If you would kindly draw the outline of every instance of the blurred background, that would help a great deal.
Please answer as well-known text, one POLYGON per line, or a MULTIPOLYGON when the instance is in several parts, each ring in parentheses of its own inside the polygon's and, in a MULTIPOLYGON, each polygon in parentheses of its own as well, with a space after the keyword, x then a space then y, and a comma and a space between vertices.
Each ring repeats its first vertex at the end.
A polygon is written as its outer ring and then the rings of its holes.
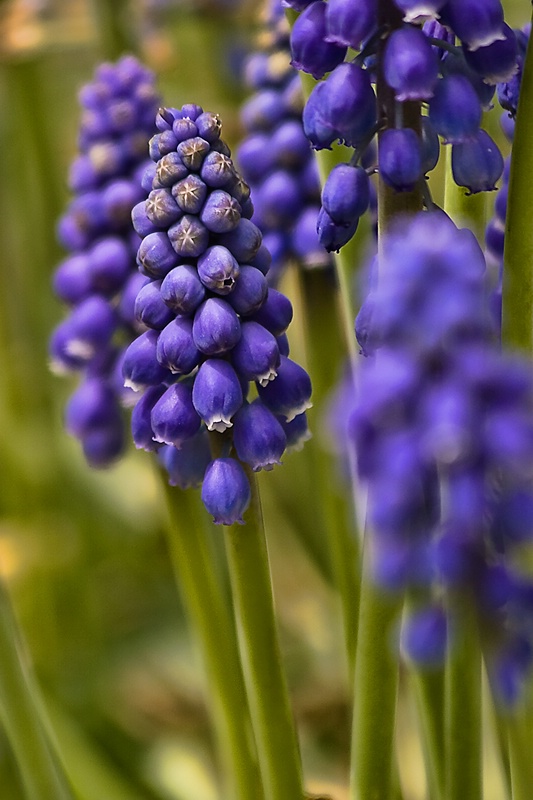
MULTIPOLYGON (((65 312, 51 292, 50 277, 63 254, 55 238, 55 224, 70 198, 65 179, 75 151, 79 111, 76 94, 99 62, 132 51, 157 73, 159 90, 167 106, 193 102, 222 115, 224 137, 233 150, 241 135, 238 109, 247 92, 241 77, 243 60, 252 47, 258 28, 256 0, 3 0, 0 4, 0 236, 2 256, 0 275, 0 572, 8 587, 53 723, 69 757, 75 758, 89 780, 116 780, 124 799, 229 800, 220 796, 208 718, 208 701, 202 668, 172 574, 164 534, 164 506, 148 455, 133 450, 116 467, 100 472, 87 468, 78 443, 63 432, 62 409, 76 381, 53 376, 48 367, 47 340, 65 312)), ((350 698, 344 661, 339 602, 330 585, 330 570, 314 514, 305 450, 288 456, 283 467, 261 480, 282 640, 296 717, 299 723, 308 791, 346 799, 350 730, 350 698)), ((402 702, 399 725, 406 800, 422 800, 425 795, 422 760, 408 695, 402 702)), ((3 800, 19 800, 23 795, 10 747, 0 730, 0 782, 3 800)), ((531 5, 525 0, 506 0, 508 23, 515 26, 525 24, 531 5)), ((498 765, 488 758, 487 800, 501 798, 498 765)), ((332 348, 326 383, 332 386, 342 370, 343 351, 332 348)), ((295 321, 290 332, 296 359, 304 360, 301 329, 295 321)), ((321 442, 320 408, 310 416, 315 439, 321 442)), ((284 291, 295 290, 289 277, 284 291)))

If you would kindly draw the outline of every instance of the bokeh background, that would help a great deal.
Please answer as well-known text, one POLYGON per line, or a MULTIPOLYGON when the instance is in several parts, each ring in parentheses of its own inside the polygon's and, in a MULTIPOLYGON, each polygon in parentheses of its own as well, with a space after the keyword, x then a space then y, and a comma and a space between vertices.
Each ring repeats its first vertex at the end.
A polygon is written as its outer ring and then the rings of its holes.
MULTIPOLYGON (((77 92, 99 61, 134 51, 157 73, 159 89, 167 106, 195 102, 222 115, 224 137, 233 149, 242 134, 237 110, 248 92, 242 80, 243 58, 254 47, 259 3, 254 0, 107 0, 3 0, 0 4, 0 571, 10 593, 61 749, 87 777, 87 799, 231 800, 220 796, 209 722, 209 699, 201 664, 171 571, 164 532, 165 512, 150 457, 131 448, 121 463, 101 473, 87 468, 78 443, 62 430, 62 409, 75 381, 50 374, 46 340, 65 312, 52 295, 50 277, 62 254, 55 237, 55 222, 68 203, 67 170, 75 153, 78 118, 77 92)), ((331 571, 316 511, 309 454, 329 446, 322 406, 310 414, 314 440, 304 451, 287 456, 283 467, 261 479, 282 642, 295 712, 299 725, 308 790, 346 799, 350 730, 350 694, 342 650, 340 607, 329 581, 331 571)), ((403 692, 398 731, 406 800, 423 800, 425 793, 421 753, 409 693, 403 692)), ((3 800, 20 800, 23 795, 11 749, 0 730, 0 786, 3 800)), ((318 381, 331 388, 341 373, 344 354, 334 335, 318 381)), ((497 800, 502 794, 496 755, 488 738, 486 800, 497 800)), ((525 23, 531 7, 527 0, 506 0, 507 20, 514 27, 525 23)), ((290 330, 296 360, 305 360, 305 337, 297 319, 290 330)), ((289 274, 284 287, 298 309, 297 281, 289 274)), ((441 192, 439 173, 432 180, 436 200, 441 192)), ((339 506, 343 514, 342 476, 339 470, 339 506)), ((490 129, 497 131, 496 111, 490 129)))

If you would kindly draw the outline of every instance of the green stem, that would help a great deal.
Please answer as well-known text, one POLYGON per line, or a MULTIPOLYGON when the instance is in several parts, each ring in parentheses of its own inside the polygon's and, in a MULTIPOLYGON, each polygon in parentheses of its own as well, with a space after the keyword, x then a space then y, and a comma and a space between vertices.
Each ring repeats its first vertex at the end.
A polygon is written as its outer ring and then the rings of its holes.
POLYGON ((445 775, 444 716, 444 673, 442 669, 436 668, 417 669, 413 668, 411 675, 412 682, 415 690, 422 730, 422 738, 425 754, 431 800, 444 799, 445 775))
MULTIPOLYGON (((445 695, 445 676, 444 669, 440 666, 422 668, 414 664, 409 664, 409 671, 410 679, 414 690, 417 704, 429 787, 432 800, 445 800, 445 743, 444 739, 445 721, 444 699, 445 695)), ((413 591, 408 598, 407 609, 414 610, 420 604, 420 600, 413 591)))
POLYGON ((73 795, 67 781, 52 754, 38 710, 37 689, 34 682, 5 587, 0 583, 0 716, 20 768, 21 777, 28 800, 73 800, 73 795))
POLYGON ((457 185, 454 180, 451 168, 451 144, 445 147, 446 156, 445 171, 445 182, 444 205, 446 212, 458 227, 467 225, 474 233, 480 242, 483 241, 486 219, 486 192, 482 192, 472 195, 468 195, 465 188, 457 185))
POLYGON ((248 712, 246 694, 239 657, 236 634, 224 587, 217 570, 201 516, 205 513, 190 490, 186 492, 168 485, 165 478, 161 475, 167 502, 171 523, 168 527, 168 540, 175 576, 202 652, 208 675, 214 714, 214 723, 228 781, 232 784, 228 796, 240 800, 263 797, 248 712))
POLYGON ((392 629, 401 608, 401 599, 386 594, 376 586, 370 574, 369 553, 367 545, 363 549, 363 575, 361 587, 359 625, 356 660, 351 763, 351 780, 350 799, 355 800, 391 800, 395 795, 393 760, 394 756, 394 734, 398 685, 398 654, 393 646, 392 629))
POLYGON ((518 715, 508 718, 507 723, 508 739, 509 743, 512 796, 512 800, 530 800, 533 784, 533 762, 531 748, 531 736, 530 715, 518 715))
POLYGON ((482 782, 481 703, 482 691, 481 655, 478 631, 478 626, 472 597, 466 596, 456 606, 457 614, 460 614, 460 624, 456 632, 456 639, 449 651, 446 667, 445 718, 446 767, 446 800, 482 800, 482 782))
MULTIPOLYGON (((354 511, 350 509, 343 492, 344 486, 339 474, 339 465, 331 454, 320 447, 320 440, 316 438, 310 442, 311 448, 310 456, 316 490, 312 495, 315 499, 317 517, 323 522, 321 536, 325 530, 330 553, 335 582, 342 605, 344 634, 348 665, 352 678, 354 668, 358 618, 360 571, 359 542, 354 511)), ((324 413, 324 405, 331 388, 332 374, 324 371, 324 364, 334 361, 336 353, 343 352, 343 344, 335 300, 336 290, 330 274, 326 270, 299 271, 302 292, 307 366, 313 383, 314 417, 319 420, 324 413)))
POLYGON ((533 173, 533 116, 531 112, 533 101, 533 43, 530 37, 524 65, 513 143, 506 222, 503 283, 502 340, 506 346, 518 348, 530 354, 533 352, 533 271, 531 267, 533 260, 533 227, 531 223, 531 177, 533 173))
POLYGON ((266 800, 301 800, 303 792, 298 744, 291 711, 276 626, 269 565, 260 500, 254 475, 249 473, 252 490, 252 502, 245 516, 246 526, 235 525, 225 528, 226 549, 230 572, 244 673, 265 791, 266 800))

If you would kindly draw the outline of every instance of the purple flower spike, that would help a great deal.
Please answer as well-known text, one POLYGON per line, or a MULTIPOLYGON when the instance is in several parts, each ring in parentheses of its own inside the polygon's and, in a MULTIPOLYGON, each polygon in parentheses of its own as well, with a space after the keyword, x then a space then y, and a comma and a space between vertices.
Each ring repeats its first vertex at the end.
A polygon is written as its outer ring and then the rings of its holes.
POLYGON ((217 355, 228 352, 237 344, 241 337, 241 322, 233 309, 224 299, 211 297, 204 301, 196 311, 192 328, 192 333, 195 345, 203 353, 210 356, 217 355))
POLYGON ((205 473, 201 493, 202 500, 207 510, 213 517, 215 524, 232 525, 236 523, 243 524, 242 516, 251 501, 251 492, 249 483, 245 473, 238 461, 232 458, 219 458, 210 463, 205 473))
POLYGON ((198 260, 198 276, 205 287, 221 295, 227 295, 232 291, 239 272, 239 264, 228 248, 221 245, 214 245, 205 251, 198 260))
POLYGON ((409 128, 402 129, 388 129, 382 133, 379 142, 379 172, 383 180, 396 191, 412 191, 422 176, 422 158, 421 143, 415 131, 409 128))
POLYGON ((154 433, 154 438, 156 442, 173 445, 180 448, 183 442, 195 435, 200 429, 201 421, 192 403, 192 391, 190 386, 183 382, 179 382, 169 387, 154 405, 151 414, 151 422, 154 433))
POLYGON ((159 452, 159 458, 168 474, 168 481, 171 486, 178 486, 182 489, 195 488, 201 485, 207 467, 211 460, 211 455, 208 436, 204 428, 198 434, 184 441, 179 449, 171 445, 163 445, 159 452))
POLYGON ((206 291, 205 286, 201 281, 196 268, 190 265, 179 265, 169 272, 161 284, 161 297, 170 309, 181 315, 188 315, 193 313, 204 299, 206 291))
POLYGON ((483 191, 496 190, 496 183, 502 175, 504 166, 503 158, 496 144, 485 130, 480 130, 475 138, 460 144, 453 145, 452 152, 452 171, 455 182, 460 186, 465 186, 471 194, 483 191))
POLYGON ((188 374, 200 363, 201 356, 193 337, 193 325, 190 319, 176 316, 161 332, 157 342, 156 353, 157 359, 162 366, 168 368, 172 374, 188 374))
POLYGON ((322 190, 322 206, 336 225, 348 225, 364 214, 368 207, 370 190, 368 176, 362 167, 354 167, 349 164, 338 164, 331 171, 322 190))
POLYGON ((283 428, 277 419, 264 405, 260 400, 256 400, 250 404, 245 404, 235 416, 234 421, 233 440, 236 452, 240 460, 250 465, 253 471, 270 470, 277 464, 281 463, 280 459, 285 449, 287 440, 283 428))
POLYGON ((224 432, 228 428, 232 427, 231 419, 241 406, 243 401, 243 393, 239 379, 231 364, 221 359, 208 359, 200 367, 195 377, 192 396, 195 409, 210 431, 224 432))
POLYGON ((156 351, 158 336, 158 331, 150 330, 141 335, 130 344, 125 353, 123 364, 124 385, 136 391, 144 387, 158 385, 170 377, 170 372, 159 363, 156 356, 156 351))
POLYGON ((429 118, 435 130, 444 138, 446 142, 454 144, 463 142, 475 136, 478 132, 482 116, 482 109, 476 92, 469 80, 460 74, 451 74, 437 82, 434 94, 429 106, 429 118))
POLYGON ((435 667, 442 664, 445 657, 448 641, 448 624, 446 616, 441 608, 427 608, 412 614, 405 620, 402 627, 401 638, 402 649, 408 658, 420 665, 426 667, 435 667))
POLYGON ((136 448, 150 452, 158 449, 160 445, 154 440, 154 432, 152 426, 151 415, 153 407, 160 398, 166 389, 164 385, 149 387, 139 399, 132 411, 131 422, 132 437, 136 448))
POLYGON ((468 45, 471 50, 475 50, 481 47, 489 45, 498 40, 504 40, 503 26, 504 22, 503 9, 500 0, 448 0, 441 12, 441 22, 452 29, 459 38, 468 45))
POLYGON ((346 47, 326 41, 327 32, 326 21, 326 14, 328 5, 320 0, 310 5, 297 19, 294 24, 291 35, 291 50, 292 58, 291 63, 295 68, 312 74, 315 79, 319 79, 332 70, 343 61, 346 53, 346 47))
POLYGON ((420 29, 409 26, 394 30, 387 41, 385 48, 383 66, 385 80, 390 87, 394 89, 396 99, 401 102, 412 100, 426 100, 432 97, 434 88, 438 78, 438 60, 427 38, 420 29))
POLYGON ((262 401, 275 415, 282 416, 289 422, 311 407, 311 383, 307 372, 300 366, 288 358, 281 356, 280 364, 276 379, 263 386, 258 385, 258 394, 262 401))
POLYGON ((165 303, 161 295, 161 281, 153 281, 144 285, 139 291, 135 300, 134 313, 137 320, 150 328, 157 330, 161 330, 172 320, 174 315, 171 310, 165 303))

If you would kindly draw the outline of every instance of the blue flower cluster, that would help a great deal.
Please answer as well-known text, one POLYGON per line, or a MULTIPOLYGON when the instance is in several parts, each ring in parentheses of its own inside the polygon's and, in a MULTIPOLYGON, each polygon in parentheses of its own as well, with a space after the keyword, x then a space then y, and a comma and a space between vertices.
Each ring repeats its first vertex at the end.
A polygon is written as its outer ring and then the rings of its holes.
POLYGON ((132 431, 136 447, 158 451, 173 484, 185 487, 202 484, 202 500, 216 523, 229 525, 240 520, 250 500, 250 487, 242 463, 255 471, 276 465, 287 447, 307 437, 306 409, 310 404, 311 385, 307 372, 289 358, 285 332, 293 316, 290 301, 274 288, 268 288, 266 277, 271 259, 258 227, 250 220, 253 212, 249 188, 234 168, 229 148, 221 138, 221 118, 191 103, 180 108, 161 108, 155 120, 158 132, 149 142, 152 163, 142 178, 148 196, 132 209, 134 228, 142 238, 137 257, 144 283, 135 300, 135 315, 149 328, 129 345, 122 365, 126 385, 143 393, 132 413, 132 431), (255 383, 257 397, 248 401, 250 383, 255 383), (215 445, 220 456, 212 459, 210 445, 215 445))
POLYGON ((472 193, 493 190, 503 171, 503 160, 496 144, 481 126, 483 110, 489 108, 497 83, 510 80, 517 70, 519 51, 515 32, 505 24, 500 0, 456 0, 425 2, 418 0, 395 0, 397 19, 391 19, 389 27, 378 28, 377 0, 315 0, 309 3, 285 1, 286 5, 302 12, 295 21, 291 36, 292 64, 318 79, 303 112, 304 131, 315 149, 329 148, 337 140, 354 149, 352 159, 334 169, 324 187, 318 223, 319 239, 328 250, 337 250, 353 237, 360 217, 367 207, 369 191, 368 172, 376 170, 387 185, 397 192, 412 191, 439 162, 439 138, 452 147, 452 171, 455 182, 472 193), (426 104, 428 113, 420 118, 420 131, 403 124, 405 103, 426 104), (394 110, 378 106, 374 88, 378 74, 394 99, 394 110), (380 132, 377 165, 365 165, 365 152, 379 128, 380 132), (352 50, 360 51, 355 59, 345 60, 352 50))
POLYGON ((137 327, 133 311, 133 302, 140 284, 140 277, 136 269, 136 253, 140 239, 131 228, 131 209, 144 195, 139 178, 146 168, 148 140, 155 133, 154 119, 159 102, 152 73, 130 55, 113 64, 99 65, 93 82, 82 88, 79 98, 83 109, 79 138, 79 153, 71 167, 69 185, 75 195, 58 226, 59 240, 70 254, 57 268, 52 283, 58 297, 70 306, 70 314, 54 331, 50 344, 52 366, 57 372, 79 371, 83 378, 66 407, 66 427, 71 434, 81 440, 86 458, 93 467, 104 467, 121 455, 125 443, 120 405, 125 393, 120 378, 121 344, 131 340, 137 327))
POLYGON ((459 229, 440 211, 401 221, 384 240, 379 282, 363 307, 357 327, 366 352, 373 355, 364 362, 352 428, 358 456, 358 469, 369 490, 368 506, 374 572, 380 583, 393 591, 410 585, 427 598, 427 605, 404 621, 402 641, 408 656, 424 664, 441 659, 460 619, 454 615, 453 597, 461 594, 476 606, 488 670, 496 693, 506 704, 515 702, 533 662, 533 581, 520 567, 520 555, 533 537, 533 378, 530 365, 499 352, 484 294, 485 261, 472 232, 459 229))
POLYGON ((288 261, 294 260, 304 267, 325 267, 330 265, 330 258, 318 240, 316 228, 320 202, 320 186, 316 163, 302 125, 303 98, 298 73, 290 66, 289 27, 279 0, 271 0, 265 13, 263 33, 260 39, 263 48, 247 57, 244 71, 246 84, 255 92, 242 107, 241 118, 246 134, 236 153, 236 160, 245 179, 251 188, 254 204, 253 220, 262 231, 265 243, 273 257, 268 279, 270 285, 276 285, 288 261))

